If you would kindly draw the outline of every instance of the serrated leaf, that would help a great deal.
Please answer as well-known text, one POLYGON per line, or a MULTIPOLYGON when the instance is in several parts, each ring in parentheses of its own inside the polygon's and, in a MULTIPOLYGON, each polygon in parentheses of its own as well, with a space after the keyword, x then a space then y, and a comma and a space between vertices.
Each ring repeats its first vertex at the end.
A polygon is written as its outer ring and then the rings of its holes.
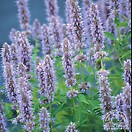
POLYGON ((104 32, 105 36, 111 39, 112 40, 116 41, 116 38, 115 37, 112 33, 108 32, 104 32))
POLYGON ((89 104, 86 98, 83 94, 79 94, 78 97, 78 101, 80 101, 86 104, 89 104))

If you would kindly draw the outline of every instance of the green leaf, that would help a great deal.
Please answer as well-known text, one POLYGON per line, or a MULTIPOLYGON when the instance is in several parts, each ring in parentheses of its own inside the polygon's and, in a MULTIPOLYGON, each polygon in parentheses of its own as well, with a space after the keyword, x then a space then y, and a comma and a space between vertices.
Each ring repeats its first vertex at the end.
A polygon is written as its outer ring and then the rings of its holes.
POLYGON ((118 26, 120 22, 119 18, 115 18, 114 23, 118 26))
POLYGON ((111 39, 112 40, 116 41, 116 38, 115 37, 112 33, 108 32, 104 32, 105 36, 111 39))
POLYGON ((80 101, 86 104, 89 104, 86 98, 83 94, 79 94, 78 97, 78 101, 80 101))

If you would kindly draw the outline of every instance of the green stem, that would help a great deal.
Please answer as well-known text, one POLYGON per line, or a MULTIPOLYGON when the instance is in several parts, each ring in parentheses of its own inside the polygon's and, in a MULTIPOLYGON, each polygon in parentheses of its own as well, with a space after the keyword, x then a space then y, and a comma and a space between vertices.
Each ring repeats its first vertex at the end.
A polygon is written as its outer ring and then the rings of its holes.
POLYGON ((52 132, 52 100, 50 103, 50 132, 52 132))
POLYGON ((76 107, 76 103, 74 97, 73 100, 73 108, 75 116, 75 122, 77 122, 77 118, 76 107))

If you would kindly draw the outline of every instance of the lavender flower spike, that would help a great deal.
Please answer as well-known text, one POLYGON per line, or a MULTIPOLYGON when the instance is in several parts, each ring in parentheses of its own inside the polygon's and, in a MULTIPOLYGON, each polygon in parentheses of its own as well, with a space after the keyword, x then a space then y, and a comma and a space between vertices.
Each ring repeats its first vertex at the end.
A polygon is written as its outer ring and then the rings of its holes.
POLYGON ((125 61, 124 62, 124 74, 123 75, 125 83, 129 83, 131 86, 131 60, 129 59, 125 61))
POLYGON ((76 128, 76 124, 71 122, 67 127, 65 131, 66 132, 78 132, 78 130, 76 128))
POLYGON ((5 42, 3 45, 2 51, 2 55, 3 67, 7 61, 8 62, 10 63, 11 62, 11 58, 10 53, 11 55, 10 50, 10 46, 5 42))
POLYGON ((58 9, 59 11, 58 6, 57 0, 45 0, 46 10, 47 12, 48 22, 52 16, 56 16, 54 17, 58 16, 58 9))
POLYGON ((32 32, 32 36, 35 41, 36 39, 39 40, 40 39, 41 31, 41 27, 40 23, 38 19, 35 19, 33 23, 32 32))
POLYGON ((131 130, 131 85, 128 83, 126 83, 126 85, 123 89, 123 100, 122 98, 123 102, 123 108, 122 108, 125 115, 127 119, 126 122, 126 128, 127 126, 128 130, 131 130))
POLYGON ((21 113, 20 118, 21 116, 20 121, 20 122, 24 123, 24 129, 29 132, 33 131, 34 127, 34 125, 35 125, 33 121, 34 119, 32 105, 32 97, 31 90, 29 90, 29 86, 28 81, 25 77, 20 77, 19 80, 19 92, 18 99, 19 103, 20 115, 21 113))
MULTIPOLYGON (((108 79, 109 72, 106 70, 100 70, 98 73, 99 79, 99 83, 100 87, 99 91, 100 93, 100 97, 102 112, 103 116, 102 118, 105 124, 105 121, 108 114, 112 112, 113 108, 112 103, 112 98, 110 94, 111 94, 111 90, 109 86, 110 85, 108 79)), ((104 125, 104 129, 107 130, 109 130, 114 129, 114 126, 111 126, 112 124, 115 125, 111 122, 111 125, 107 123, 104 125)), ((112 116, 110 120, 110 121, 112 120, 112 116)))
POLYGON ((91 0, 83 0, 83 8, 82 6, 83 10, 84 22, 84 29, 86 34, 87 44, 88 47, 91 47, 91 43, 90 34, 90 26, 89 28, 90 20, 89 9, 92 2, 91 0))
POLYGON ((45 83, 46 95, 45 95, 50 103, 51 100, 52 102, 54 98, 54 94, 56 89, 55 78, 55 74, 53 66, 53 63, 49 55, 46 55, 44 59, 43 66, 44 64, 45 77, 44 75, 45 79, 45 83))
POLYGON ((24 32, 18 34, 20 34, 20 37, 17 38, 18 48, 19 49, 18 52, 19 50, 18 54, 19 58, 18 56, 18 61, 22 63, 26 66, 26 70, 27 72, 31 71, 31 55, 32 49, 30 43, 28 41, 27 37, 24 32))
POLYGON ((3 132, 8 132, 8 130, 6 128, 5 117, 4 113, 4 109, 2 103, 0 101, 0 131, 3 132))
POLYGON ((104 47, 104 35, 102 23, 100 17, 100 13, 98 9, 97 5, 93 4, 91 4, 90 9, 90 13, 91 17, 90 18, 90 29, 92 40, 92 42, 94 46, 95 51, 98 52, 96 51, 101 51, 104 47))
POLYGON ((17 88, 15 76, 13 69, 13 66, 10 64, 12 63, 6 62, 4 68, 4 75, 6 86, 7 96, 10 102, 14 104, 18 103, 17 102, 17 88))
POLYGON ((52 50, 50 38, 49 35, 50 37, 49 27, 45 24, 43 24, 41 28, 41 32, 42 46, 42 51, 44 55, 48 54, 51 55, 52 50))
POLYGON ((84 29, 84 25, 83 22, 80 8, 77 0, 75 1, 71 0, 67 0, 67 4, 68 3, 70 4, 65 6, 69 6, 70 18, 70 23, 72 26, 72 31, 74 42, 76 44, 75 46, 75 50, 76 48, 78 52, 79 51, 83 49, 85 45, 84 43, 85 39, 84 29))
POLYGON ((63 41, 62 45, 63 53, 63 59, 62 57, 63 61, 63 64, 65 72, 66 81, 66 85, 69 87, 74 86, 76 83, 75 75, 73 62, 71 56, 72 58, 71 47, 69 41, 66 37, 63 41))
POLYGON ((55 52, 56 57, 57 56, 61 56, 62 54, 61 48, 61 44, 63 39, 63 25, 60 19, 57 17, 52 16, 51 19, 49 28, 51 33, 53 37, 54 45, 56 51, 55 52))
POLYGON ((44 65, 42 62, 40 62, 37 67, 36 69, 37 75, 39 82, 40 91, 39 92, 40 94, 45 96, 46 94, 45 80, 45 76, 44 65))
POLYGON ((50 120, 50 116, 46 108, 42 107, 44 108, 41 108, 40 112, 39 116, 40 114, 40 129, 44 131, 42 132, 50 132, 50 127, 49 126, 50 120))
POLYGON ((30 13, 28 7, 28 0, 17 0, 18 12, 18 14, 20 26, 22 30, 27 30, 25 31, 29 30, 30 26, 29 24, 30 20, 30 13))

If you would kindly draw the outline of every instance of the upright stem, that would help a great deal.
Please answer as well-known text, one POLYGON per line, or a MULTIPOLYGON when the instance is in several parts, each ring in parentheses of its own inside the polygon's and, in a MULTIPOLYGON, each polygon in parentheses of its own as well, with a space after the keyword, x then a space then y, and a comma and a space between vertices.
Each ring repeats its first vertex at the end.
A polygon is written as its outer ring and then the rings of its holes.
POLYGON ((50 103, 50 132, 52 132, 52 100, 50 103))

